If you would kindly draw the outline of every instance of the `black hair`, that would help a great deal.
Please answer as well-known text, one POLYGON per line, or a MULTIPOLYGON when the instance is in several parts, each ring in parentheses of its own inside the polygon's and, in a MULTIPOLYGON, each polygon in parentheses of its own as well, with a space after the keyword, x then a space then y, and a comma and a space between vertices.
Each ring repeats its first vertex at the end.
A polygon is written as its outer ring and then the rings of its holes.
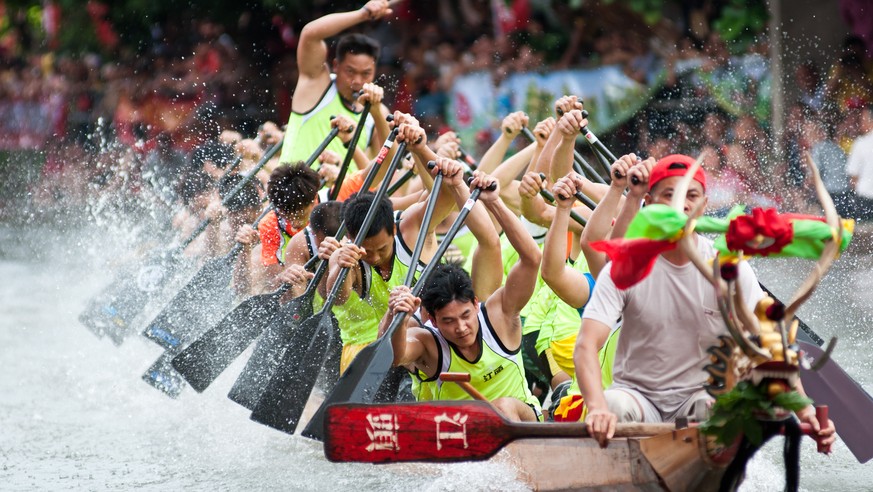
POLYGON ((209 190, 214 184, 210 176, 200 169, 189 169, 182 175, 176 185, 176 191, 183 204, 187 206, 199 195, 209 190))
MULTIPOLYGON (((240 190, 240 191, 231 198, 225 203, 225 207, 231 212, 238 212, 258 205, 260 201, 257 185, 256 186, 254 179, 247 182, 240 190)), ((219 181, 218 188, 218 192, 221 199, 224 200, 229 192, 235 188, 244 178, 241 174, 232 174, 219 181)))
POLYGON ((336 53, 336 61, 341 62, 347 54, 355 55, 360 54, 364 54, 369 56, 378 62, 380 51, 380 44, 374 39, 365 35, 357 33, 351 33, 341 37, 337 44, 336 53))
POLYGON ((279 166, 271 173, 268 184, 268 195, 271 203, 280 211, 286 213, 294 213, 300 211, 313 202, 320 187, 320 179, 317 173, 301 161, 295 164, 279 166))
MULTIPOLYGON (((364 219, 368 212, 376 195, 370 192, 361 192, 354 195, 344 203, 342 213, 348 232, 351 236, 356 238, 363 224, 364 219)), ((394 228, 393 206, 388 198, 384 196, 376 206, 375 216, 373 221, 365 238, 373 237, 383 230, 392 235, 394 228)))
POLYGON ((459 266, 452 264, 439 264, 426 282, 420 296, 422 306, 429 313, 433 315, 452 301, 469 302, 475 300, 475 293, 473 289, 472 281, 468 273, 459 266))
POLYGON ((312 230, 326 236, 334 237, 339 229, 342 213, 343 203, 338 201, 328 201, 319 204, 314 208, 310 216, 309 222, 312 230))
POLYGON ((234 151, 229 145, 217 142, 209 142, 194 149, 191 159, 193 167, 201 167, 205 161, 210 161, 216 166, 223 169, 233 160, 234 151))

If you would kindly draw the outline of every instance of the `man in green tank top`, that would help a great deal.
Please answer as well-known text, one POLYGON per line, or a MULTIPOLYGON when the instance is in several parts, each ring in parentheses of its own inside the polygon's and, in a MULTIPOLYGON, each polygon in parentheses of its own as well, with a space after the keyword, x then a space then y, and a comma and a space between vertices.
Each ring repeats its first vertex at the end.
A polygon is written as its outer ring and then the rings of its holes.
MULTIPOLYGON (((347 34, 337 42, 336 55, 331 67, 327 64, 328 48, 325 40, 363 22, 381 19, 393 13, 386 0, 372 0, 359 10, 329 14, 308 23, 301 32, 297 50, 298 79, 293 96, 290 115, 280 159, 283 164, 306 159, 330 131, 330 115, 345 115, 358 122, 363 103, 371 102, 370 118, 358 144, 363 149, 369 148, 368 156, 375 156, 390 131, 385 118, 389 111, 382 103, 383 89, 373 84, 380 47, 376 40, 361 34, 347 34), (362 91, 357 100, 353 100, 353 93, 362 91)), ((343 156, 345 151, 341 142, 336 139, 327 147, 343 156)))
MULTIPOLYGON (((519 313, 531 298, 536 282, 541 256, 538 246, 515 215, 500 199, 499 190, 483 191, 479 199, 496 219, 519 254, 518 261, 507 276, 506 283, 483 302, 474 295, 470 276, 459 267, 441 264, 426 283, 420 298, 413 297, 409 288, 401 285, 392 291, 383 327, 387 327, 397 312, 415 313, 421 304, 424 318, 434 329, 416 327, 414 322, 396 331, 391 339, 394 350, 394 365, 412 367, 432 378, 443 372, 463 371, 470 374, 472 386, 495 406, 507 418, 518 421, 535 421, 541 419, 540 405, 527 388, 520 351, 522 330, 519 313)), ((467 399, 472 398, 450 384, 436 381, 427 396, 436 399, 467 399)), ((496 179, 478 172, 471 186, 486 188, 496 179)), ((501 271, 493 271, 492 275, 501 275, 501 271)))
MULTIPOLYGON (((350 268, 349 273, 338 293, 333 312, 337 317, 343 342, 342 371, 350 363, 360 350, 377 338, 379 322, 387 309, 389 293, 392 288, 403 283, 409 268, 417 267, 410 264, 412 248, 420 231, 426 205, 426 194, 419 202, 406 209, 396 222, 390 200, 385 196, 375 207, 375 218, 360 246, 347 241, 331 255, 327 281, 323 286, 324 295, 331 290, 342 268, 350 268)), ((459 163, 436 156, 426 145, 425 131, 412 120, 400 125, 397 140, 406 143, 417 161, 437 160, 438 166, 433 172, 444 173, 443 190, 463 186, 463 171, 459 163)), ((364 219, 373 204, 374 194, 362 191, 344 203, 343 216, 351 240, 356 239, 364 219)), ((450 212, 455 203, 451 193, 444 191, 438 198, 426 242, 420 260, 421 264, 427 264, 436 249, 436 241, 433 231, 437 223, 450 212)))

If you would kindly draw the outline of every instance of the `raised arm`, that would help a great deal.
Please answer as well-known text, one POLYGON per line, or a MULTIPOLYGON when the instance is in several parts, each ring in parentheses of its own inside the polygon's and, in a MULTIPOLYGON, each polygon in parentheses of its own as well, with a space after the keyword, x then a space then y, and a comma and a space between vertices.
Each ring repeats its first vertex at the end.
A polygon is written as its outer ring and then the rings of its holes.
POLYGON ((541 272, 542 278, 563 301, 575 308, 580 308, 586 305, 590 296, 589 283, 582 272, 568 266, 566 262, 567 254, 567 234, 570 217, 570 211, 574 202, 573 195, 584 182, 580 175, 573 173, 557 181, 553 189, 557 204, 555 215, 545 239, 541 272))
POLYGON ((351 27, 366 21, 379 19, 392 13, 387 0, 371 0, 361 8, 353 11, 329 14, 306 24, 301 32, 297 50, 297 60, 300 77, 312 79, 330 75, 326 64, 327 58, 327 45, 324 40, 342 32, 351 27))
MULTIPOLYGON (((519 185, 518 192, 521 199, 521 213, 524 218, 536 225, 546 228, 550 227, 555 215, 555 207, 545 201, 540 194, 540 190, 547 188, 546 183, 538 173, 531 172, 526 174, 522 179, 519 185)), ((575 221, 570 221, 568 227, 573 233, 578 234, 582 232, 583 228, 580 224, 575 221)), ((589 209, 583 206, 574 210, 581 216, 587 220, 591 213, 589 209)))
MULTIPOLYGON (((481 201, 503 229, 509 241, 518 254, 518 261, 509 272, 504 286, 497 291, 492 298, 497 297, 503 315, 509 318, 515 318, 532 296, 537 280, 539 267, 542 255, 536 243, 524 227, 517 216, 499 199, 499 185, 496 191, 484 190, 480 196, 481 201)), ((471 186, 488 187, 495 179, 483 173, 477 173, 471 186)))
POLYGON ((517 111, 506 116, 501 124, 501 130, 500 135, 479 161, 479 170, 485 173, 492 173, 502 161, 511 143, 520 132, 522 128, 528 124, 528 117, 523 112, 517 111))
MULTIPOLYGON (((477 240, 477 246, 473 254, 471 277, 475 294, 480 299, 486 299, 494 293, 502 284, 502 256, 500 240, 489 215, 483 204, 477 201, 465 220, 465 224, 477 240)), ((451 189, 458 211, 462 208, 470 196, 470 190, 461 180, 458 184, 454 181, 451 189)))
POLYGON ((549 173, 550 178, 554 181, 566 175, 572 170, 574 157, 573 154, 576 140, 580 133, 580 128, 588 123, 586 118, 583 117, 580 110, 575 109, 566 113, 559 119, 556 127, 557 131, 561 138, 558 143, 553 156, 549 173))
POLYGON ((612 238, 620 238, 624 236, 630 223, 640 208, 643 199, 647 193, 648 187, 649 174, 655 163, 654 158, 650 158, 638 163, 628 171, 628 176, 632 177, 636 175, 636 180, 631 179, 629 183, 629 192, 613 227, 611 235, 612 238))
MULTIPOLYGON (((582 251, 588 263, 590 272, 596 277, 608 260, 605 254, 590 248, 590 242, 604 240, 609 237, 620 201, 628 180, 627 177, 629 169, 636 163, 636 157, 633 153, 622 157, 611 166, 612 181, 610 187, 593 212, 587 226, 581 235, 581 245, 582 251)), ((628 198, 629 202, 634 198, 628 198)))
POLYGON ((361 94, 356 101, 358 105, 362 107, 365 102, 371 102, 370 114, 374 120, 374 131, 373 136, 370 140, 369 150, 372 157, 376 156, 382 144, 390 132, 390 128, 386 118, 389 113, 387 108, 382 102, 384 95, 384 89, 375 83, 366 83, 362 85, 361 94))

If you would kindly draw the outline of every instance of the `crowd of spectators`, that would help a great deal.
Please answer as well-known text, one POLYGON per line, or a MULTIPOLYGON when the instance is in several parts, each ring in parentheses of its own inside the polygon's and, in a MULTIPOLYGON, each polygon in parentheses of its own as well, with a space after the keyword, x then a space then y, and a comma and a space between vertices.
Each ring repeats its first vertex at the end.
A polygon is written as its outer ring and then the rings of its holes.
MULTIPOLYGON (((834 195, 850 197, 844 167, 853 140, 861 135, 860 108, 873 102, 870 58, 863 42, 849 37, 829 68, 804 63, 792 79, 801 97, 787 102, 787 124, 780 146, 774 145, 769 126, 766 68, 767 40, 763 36, 743 49, 744 85, 731 93, 745 96, 740 101, 718 101, 718 75, 732 70, 740 60, 705 22, 689 27, 692 21, 715 13, 690 11, 669 13, 652 26, 620 3, 579 7, 572 2, 458 2, 402 2, 396 9, 397 21, 366 26, 365 30, 383 44, 377 83, 385 87, 388 107, 420 116, 424 126, 435 133, 447 129, 448 94, 456 77, 474 71, 489 71, 495 81, 519 72, 620 65, 628 77, 651 84, 651 75, 661 69, 665 75, 659 91, 643 111, 606 137, 619 152, 635 150, 645 155, 708 152, 707 166, 720 184, 711 199, 721 207, 736 201, 801 209, 814 200, 803 163, 804 150, 813 152, 834 195), (776 146, 785 149, 782 155, 774 156, 776 146)), ((23 36, 7 35, 0 44, 0 114, 26 115, 36 130, 14 118, 3 115, 4 136, 0 141, 6 149, 39 145, 38 135, 52 135, 46 146, 46 176, 53 176, 79 161, 92 163, 80 181, 91 182, 120 165, 106 156, 106 141, 122 147, 112 155, 154 153, 161 141, 183 155, 205 142, 217 140, 222 129, 240 132, 224 139, 252 158, 266 143, 253 140, 264 121, 287 122, 296 74, 295 51, 297 30, 309 18, 316 18, 335 6, 316 3, 310 17, 291 20, 275 15, 257 45, 251 43, 251 13, 244 13, 232 29, 206 19, 192 19, 155 25, 146 55, 120 49, 111 54, 57 55, 36 46, 26 53, 15 42, 23 36)))

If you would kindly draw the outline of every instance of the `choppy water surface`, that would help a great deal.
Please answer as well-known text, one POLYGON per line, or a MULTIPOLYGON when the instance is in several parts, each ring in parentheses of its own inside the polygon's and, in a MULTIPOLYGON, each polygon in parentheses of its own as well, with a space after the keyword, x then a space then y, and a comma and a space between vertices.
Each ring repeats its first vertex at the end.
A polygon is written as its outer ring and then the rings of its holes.
MULTIPOLYGON (((171 400, 139 380, 142 373, 159 355, 159 347, 135 336, 119 348, 92 335, 76 321, 87 300, 110 280, 105 258, 122 255, 124 250, 90 226, 74 227, 65 233, 49 225, 0 225, 0 474, 0 490, 74 489, 79 490, 181 489, 220 490, 524 490, 511 469, 499 463, 472 463, 453 465, 343 465, 327 463, 318 443, 286 435, 249 421, 247 412, 224 397, 242 366, 239 360, 204 395, 187 389, 178 400, 171 400)), ((868 274, 870 257, 855 257, 839 263, 801 316, 823 336, 838 335, 842 338, 834 357, 867 388, 873 388, 873 367, 868 352, 873 300, 873 281, 868 274)), ((845 447, 838 443, 833 457, 816 456, 811 442, 804 444, 802 482, 807 490, 873 490, 873 465, 859 466, 845 447)), ((752 463, 744 490, 781 490, 780 446, 775 442, 752 463)), ((770 262, 757 266, 766 285, 785 298, 801 279, 800 263, 770 262)))

